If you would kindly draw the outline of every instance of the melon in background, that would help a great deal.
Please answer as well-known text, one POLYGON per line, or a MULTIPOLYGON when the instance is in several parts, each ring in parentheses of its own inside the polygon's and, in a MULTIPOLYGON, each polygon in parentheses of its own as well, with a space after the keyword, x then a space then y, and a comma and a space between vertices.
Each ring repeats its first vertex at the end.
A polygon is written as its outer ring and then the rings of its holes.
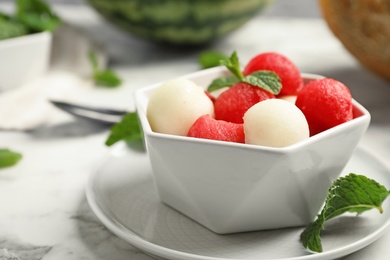
POLYGON ((331 30, 335 35, 349 51, 354 56, 365 66, 375 73, 389 80, 390 80, 390 0, 319 0, 320 7, 322 11, 323 16, 331 30))
POLYGON ((179 45, 195 45, 207 43, 211 41, 227 34, 238 28, 263 9, 270 4, 273 0, 88 0, 91 5, 104 17, 109 21, 131 33, 138 36, 155 41, 179 45))

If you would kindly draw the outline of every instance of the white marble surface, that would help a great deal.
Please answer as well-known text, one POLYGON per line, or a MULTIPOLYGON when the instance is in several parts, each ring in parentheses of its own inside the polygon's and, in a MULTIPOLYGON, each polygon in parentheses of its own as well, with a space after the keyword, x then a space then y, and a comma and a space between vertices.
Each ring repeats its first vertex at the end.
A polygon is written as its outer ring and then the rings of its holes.
MULTIPOLYGON (((88 176, 99 161, 109 150, 103 145, 108 133, 107 128, 67 116, 61 115, 64 120, 27 132, 0 131, 0 147, 7 147, 22 153, 24 157, 17 166, 0 170, 0 259, 42 259, 46 260, 59 259, 152 259, 115 236, 104 227, 95 216, 87 204, 84 191, 88 176)), ((321 74, 338 79, 349 86, 355 98, 372 112, 372 122, 361 144, 369 150, 390 167, 390 116, 390 84, 361 67, 333 36, 322 19, 310 18, 276 18, 259 16, 238 31, 210 47, 228 53, 237 49, 243 64, 252 56, 259 52, 272 50, 284 53, 297 63, 302 71, 321 74)), ((92 11, 83 7, 75 9, 71 6, 55 6, 56 9, 64 19, 84 30, 106 48, 111 59, 111 65, 125 80, 124 86, 116 90, 93 89, 87 93, 85 99, 93 103, 116 107, 133 107, 132 93, 136 88, 198 70, 196 58, 199 50, 182 50, 166 49, 126 35, 107 24, 92 11)), ((390 258, 390 230, 374 244, 344 259, 368 259, 377 260, 390 258)))

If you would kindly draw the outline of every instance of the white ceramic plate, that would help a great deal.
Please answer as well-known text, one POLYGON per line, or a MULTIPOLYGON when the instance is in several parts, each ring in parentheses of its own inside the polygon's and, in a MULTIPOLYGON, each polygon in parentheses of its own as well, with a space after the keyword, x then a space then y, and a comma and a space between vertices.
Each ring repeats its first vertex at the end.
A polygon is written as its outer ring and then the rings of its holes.
MULTIPOLYGON (((299 241, 299 236, 304 228, 293 228, 225 235, 219 235, 212 232, 171 208, 159 202, 152 178, 150 165, 146 154, 132 151, 123 147, 117 147, 106 159, 101 162, 95 171, 91 174, 86 191, 88 201, 93 211, 106 227, 118 236, 136 247, 149 254, 159 258, 187 260, 207 260, 254 259, 304 260, 314 259, 319 260, 339 258, 352 253, 370 244, 382 235, 390 222, 390 201, 386 200, 384 204, 384 213, 380 214, 374 209, 359 216, 349 215, 339 217, 326 224, 326 228, 322 233, 323 253, 311 254, 302 247, 299 241)), ((342 174, 353 172, 365 175, 378 181, 390 188, 390 173, 386 167, 366 151, 360 148, 355 153, 342 174)))

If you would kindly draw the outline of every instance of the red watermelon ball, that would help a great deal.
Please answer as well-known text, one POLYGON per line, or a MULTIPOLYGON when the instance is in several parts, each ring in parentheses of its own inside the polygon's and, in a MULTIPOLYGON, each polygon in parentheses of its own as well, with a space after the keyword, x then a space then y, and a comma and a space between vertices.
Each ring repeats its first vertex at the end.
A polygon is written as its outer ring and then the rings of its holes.
POLYGON ((310 135, 312 136, 333 127, 353 119, 353 113, 352 98, 350 90, 345 85, 338 81, 330 78, 324 78, 326 79, 315 80, 308 83, 297 95, 296 105, 304 114, 308 122, 310 130, 310 135))
POLYGON ((251 107, 257 103, 261 101, 275 97, 273 94, 263 89, 251 85, 243 82, 239 82, 241 83, 237 83, 225 91, 220 94, 216 99, 214 103, 214 110, 216 119, 239 124, 243 123, 243 117, 246 111, 251 107))
POLYGON ((296 65, 289 59, 285 56, 281 54, 273 52, 265 52, 258 55, 251 59, 244 69, 243 74, 248 75, 256 71, 263 70, 273 71, 278 75, 281 80, 282 87, 281 91, 278 95, 296 95, 303 86, 303 80, 301 76, 300 71, 296 65))
POLYGON ((243 124, 237 124, 228 122, 221 120, 217 120, 208 115, 209 114, 201 116, 197 119, 191 127, 187 135, 189 137, 201 138, 215 140, 231 142, 243 143, 245 142, 245 138, 243 124))

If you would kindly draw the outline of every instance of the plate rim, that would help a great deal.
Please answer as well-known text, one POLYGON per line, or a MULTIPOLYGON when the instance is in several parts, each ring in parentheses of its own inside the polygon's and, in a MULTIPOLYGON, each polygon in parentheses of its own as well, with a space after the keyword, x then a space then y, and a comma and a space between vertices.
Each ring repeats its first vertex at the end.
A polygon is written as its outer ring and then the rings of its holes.
MULTIPOLYGON (((184 252, 158 245, 142 238, 138 235, 125 227, 114 219, 110 219, 99 206, 93 195, 92 184, 99 172, 98 170, 109 158, 114 157, 117 152, 122 149, 129 149, 124 146, 118 145, 111 150, 99 164, 90 172, 85 190, 86 199, 93 212, 106 228, 123 240, 148 255, 151 255, 155 257, 161 257, 165 259, 192 260, 268 260, 266 258, 250 258, 246 259, 240 258, 224 258, 200 255, 191 253, 184 252)), ((390 225, 390 214, 387 220, 375 230, 364 237, 352 243, 336 249, 324 252, 301 256, 284 258, 273 258, 269 260, 327 260, 342 257, 356 252, 374 242, 381 237, 390 225)), ((365 157, 374 162, 388 172, 390 172, 389 167, 368 149, 366 147, 358 146, 355 150, 353 154, 359 153, 363 153, 365 157)))

